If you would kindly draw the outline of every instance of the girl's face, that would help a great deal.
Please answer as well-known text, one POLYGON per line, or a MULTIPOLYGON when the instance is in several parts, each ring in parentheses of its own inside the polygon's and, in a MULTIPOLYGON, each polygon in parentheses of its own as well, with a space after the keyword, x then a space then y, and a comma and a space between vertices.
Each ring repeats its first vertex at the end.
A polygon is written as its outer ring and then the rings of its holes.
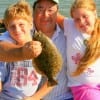
POLYGON ((32 23, 31 23, 24 19, 22 19, 18 18, 20 19, 16 18, 10 21, 8 26, 7 29, 9 32, 12 38, 19 44, 23 44, 29 41, 31 41, 31 37, 30 32, 32 28, 32 23))
POLYGON ((73 18, 75 22, 76 27, 80 30, 79 31, 89 34, 91 34, 93 32, 96 19, 96 12, 91 11, 85 8, 76 8, 78 9, 74 9, 73 14, 72 12, 73 18))

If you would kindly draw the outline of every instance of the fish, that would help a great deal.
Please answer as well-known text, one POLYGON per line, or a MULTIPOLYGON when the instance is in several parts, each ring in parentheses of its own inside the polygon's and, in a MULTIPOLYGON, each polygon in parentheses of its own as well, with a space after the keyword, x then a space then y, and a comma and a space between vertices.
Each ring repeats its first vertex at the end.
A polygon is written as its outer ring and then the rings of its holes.
POLYGON ((62 65, 62 58, 61 54, 55 45, 52 40, 43 33, 40 31, 39 32, 35 32, 33 36, 33 40, 40 41, 42 46, 42 50, 41 54, 37 57, 33 59, 32 64, 33 62, 33 65, 37 71, 39 73, 47 77, 48 81, 48 86, 53 86, 58 84, 57 79, 56 81, 56 76, 61 69, 62 65))

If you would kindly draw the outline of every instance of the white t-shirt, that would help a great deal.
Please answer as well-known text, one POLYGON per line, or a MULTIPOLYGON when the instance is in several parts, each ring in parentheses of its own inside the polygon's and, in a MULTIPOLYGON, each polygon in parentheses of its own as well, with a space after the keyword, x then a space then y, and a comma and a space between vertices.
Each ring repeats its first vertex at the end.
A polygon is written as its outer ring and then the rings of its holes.
POLYGON ((84 84, 90 84, 88 83, 96 84, 94 83, 100 84, 100 58, 96 60, 93 64, 92 63, 86 71, 85 69, 85 72, 78 76, 74 77, 73 78, 72 74, 76 69, 81 58, 84 54, 86 48, 84 40, 91 38, 89 37, 91 36, 85 33, 80 33, 75 26, 73 19, 67 19, 67 17, 64 21, 64 33, 67 38, 67 61, 68 67, 67 65, 68 69, 67 67, 68 81, 68 85, 71 86, 78 86, 84 84))

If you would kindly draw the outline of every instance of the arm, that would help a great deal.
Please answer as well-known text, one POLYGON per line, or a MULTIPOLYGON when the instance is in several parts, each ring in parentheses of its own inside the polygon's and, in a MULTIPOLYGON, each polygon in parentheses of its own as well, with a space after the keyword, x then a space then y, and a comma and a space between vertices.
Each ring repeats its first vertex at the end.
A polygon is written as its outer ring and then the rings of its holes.
POLYGON ((53 89, 54 85, 53 87, 49 87, 47 86, 47 82, 45 82, 43 86, 33 95, 29 97, 27 97, 23 100, 40 100, 53 89))
POLYGON ((57 15, 57 22, 59 26, 63 29, 64 29, 64 26, 63 25, 65 16, 64 16, 59 13, 57 15))
POLYGON ((0 81, 0 93, 2 90, 2 81, 0 81))
POLYGON ((1 41, 0 44, 0 61, 5 61, 9 62, 14 61, 24 60, 28 59, 32 59, 32 58, 37 56, 41 53, 42 49, 41 47, 41 43, 37 41, 32 41, 27 43, 22 47, 20 47, 14 44, 9 42, 1 41))

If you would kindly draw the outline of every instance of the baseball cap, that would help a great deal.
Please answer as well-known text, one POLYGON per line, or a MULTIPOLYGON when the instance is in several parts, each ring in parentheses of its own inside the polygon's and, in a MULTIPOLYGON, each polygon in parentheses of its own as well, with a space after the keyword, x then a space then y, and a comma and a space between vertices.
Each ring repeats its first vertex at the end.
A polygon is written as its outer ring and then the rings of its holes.
MULTIPOLYGON (((36 4, 41 0, 35 0, 33 4, 33 9, 35 9, 36 4)), ((59 0, 51 0, 53 2, 57 4, 58 6, 59 4, 59 0)), ((50 0, 49 0, 49 1, 50 1, 50 0)))
MULTIPOLYGON (((50 0, 52 1, 58 4, 59 4, 59 0, 50 0)), ((34 1, 38 1, 40 0, 36 0, 34 1)))
POLYGON ((58 4, 59 4, 59 0, 51 0, 54 2, 58 4))

